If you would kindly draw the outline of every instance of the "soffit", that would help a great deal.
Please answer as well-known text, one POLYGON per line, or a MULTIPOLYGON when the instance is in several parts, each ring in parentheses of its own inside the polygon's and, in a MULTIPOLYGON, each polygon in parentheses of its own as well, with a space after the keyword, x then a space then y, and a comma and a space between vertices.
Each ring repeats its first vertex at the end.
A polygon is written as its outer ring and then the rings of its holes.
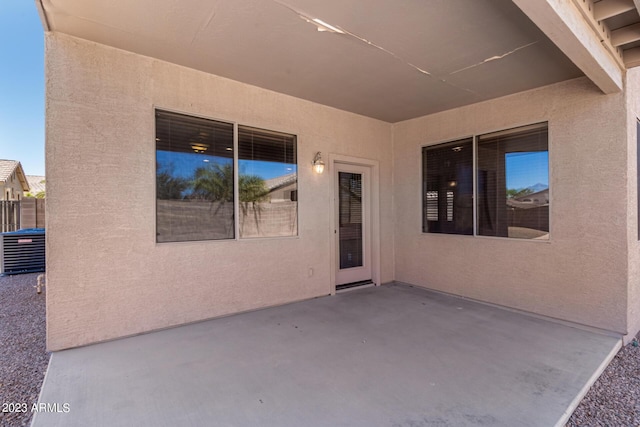
POLYGON ((580 10, 586 23, 591 27, 602 45, 618 63, 621 68, 630 68, 640 66, 640 16, 639 12, 640 0, 572 0, 573 4, 580 10))
POLYGON ((367 0, 318 1, 313 0, 112 0, 108 2, 93 0, 41 0, 49 29, 115 47, 389 122, 396 122, 581 76, 582 72, 509 0, 435 0, 427 1, 367 0), (302 17, 319 19, 341 29, 344 33, 320 32, 302 17))

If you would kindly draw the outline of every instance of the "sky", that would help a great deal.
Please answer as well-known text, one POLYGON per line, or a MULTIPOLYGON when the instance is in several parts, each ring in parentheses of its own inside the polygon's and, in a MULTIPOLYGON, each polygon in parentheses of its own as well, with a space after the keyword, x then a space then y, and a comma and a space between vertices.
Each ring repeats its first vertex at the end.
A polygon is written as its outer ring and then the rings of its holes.
POLYGON ((509 153, 505 154, 507 189, 522 189, 531 187, 537 184, 542 184, 548 186, 549 181, 548 164, 548 151, 541 151, 537 152, 525 152, 509 153))
MULTIPOLYGON (((215 163, 223 164, 227 162, 231 162, 231 158, 226 158, 192 153, 174 152, 159 150, 156 157, 159 166, 167 169, 175 176, 187 179, 191 179, 195 170, 200 167, 206 166, 215 163)), ((265 180, 297 172, 297 165, 284 163, 239 159, 238 163, 239 173, 249 175, 256 175, 265 180)))
POLYGON ((44 33, 34 0, 0 0, 0 158, 20 161, 27 175, 45 175, 44 154, 44 33))

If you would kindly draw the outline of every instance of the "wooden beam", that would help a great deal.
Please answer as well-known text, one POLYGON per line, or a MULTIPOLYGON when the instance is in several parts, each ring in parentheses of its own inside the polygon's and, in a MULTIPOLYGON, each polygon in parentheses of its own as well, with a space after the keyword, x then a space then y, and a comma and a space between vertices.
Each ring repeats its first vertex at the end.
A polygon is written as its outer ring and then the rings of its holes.
POLYGON ((628 11, 635 9, 635 4, 633 0, 602 0, 593 5, 593 10, 594 18, 599 21, 615 16, 619 15, 628 11))
POLYGON ((611 41, 614 46, 619 46, 630 43, 640 40, 640 23, 636 23, 613 31, 611 33, 611 41))
POLYGON ((640 13, 640 0, 633 0, 636 8, 640 13))
POLYGON ((620 92, 623 86, 623 69, 614 58, 613 54, 605 48, 601 39, 582 15, 582 13, 572 1, 560 0, 512 0, 571 61, 606 94, 620 92))
POLYGON ((624 56, 624 59, 626 67, 629 68, 640 66, 640 47, 635 48, 629 49, 623 52, 624 56))
POLYGON ((581 14, 583 19, 592 29, 604 47, 618 64, 621 69, 625 68, 622 55, 622 50, 611 43, 611 33, 607 25, 603 22, 595 19, 593 11, 593 3, 589 0, 572 0, 574 5, 581 14))

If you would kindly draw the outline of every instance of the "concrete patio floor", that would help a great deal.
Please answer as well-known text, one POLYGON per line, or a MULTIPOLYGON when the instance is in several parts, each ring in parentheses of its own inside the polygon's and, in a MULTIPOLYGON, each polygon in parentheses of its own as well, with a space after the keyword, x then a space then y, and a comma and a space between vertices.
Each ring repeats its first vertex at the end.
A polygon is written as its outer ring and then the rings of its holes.
POLYGON ((232 316, 133 337, 53 353, 39 402, 68 404, 68 412, 41 412, 34 414, 33 426, 423 426, 563 426, 580 398, 621 346, 621 338, 597 333, 495 307, 400 284, 390 284, 232 316))

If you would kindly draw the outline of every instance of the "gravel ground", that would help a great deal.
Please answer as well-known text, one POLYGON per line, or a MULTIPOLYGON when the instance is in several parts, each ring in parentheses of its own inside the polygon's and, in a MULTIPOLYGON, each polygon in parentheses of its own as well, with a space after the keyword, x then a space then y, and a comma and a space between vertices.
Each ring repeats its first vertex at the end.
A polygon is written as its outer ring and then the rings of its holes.
POLYGON ((640 347, 628 343, 615 357, 607 368, 590 389, 566 425, 569 427, 632 426, 640 426, 640 347))
MULTIPOLYGON (((45 346, 45 289, 39 296, 35 290, 37 274, 0 277, 0 403, 26 403, 30 408, 37 400, 49 359, 45 346)), ((602 375, 591 388, 566 425, 568 427, 595 427, 640 426, 640 347, 629 344, 622 349, 602 375)), ((0 409, 0 427, 28 426, 31 418, 30 410, 25 413, 3 413, 0 409)))
POLYGON ((45 336, 45 287, 42 294, 37 294, 35 287, 38 274, 24 274, 12 276, 0 277, 0 405, 12 403, 20 404, 20 410, 26 404, 28 412, 2 412, 10 408, 0 408, 0 426, 28 426, 31 419, 30 408, 37 400, 49 360, 49 355, 46 351, 45 336))

